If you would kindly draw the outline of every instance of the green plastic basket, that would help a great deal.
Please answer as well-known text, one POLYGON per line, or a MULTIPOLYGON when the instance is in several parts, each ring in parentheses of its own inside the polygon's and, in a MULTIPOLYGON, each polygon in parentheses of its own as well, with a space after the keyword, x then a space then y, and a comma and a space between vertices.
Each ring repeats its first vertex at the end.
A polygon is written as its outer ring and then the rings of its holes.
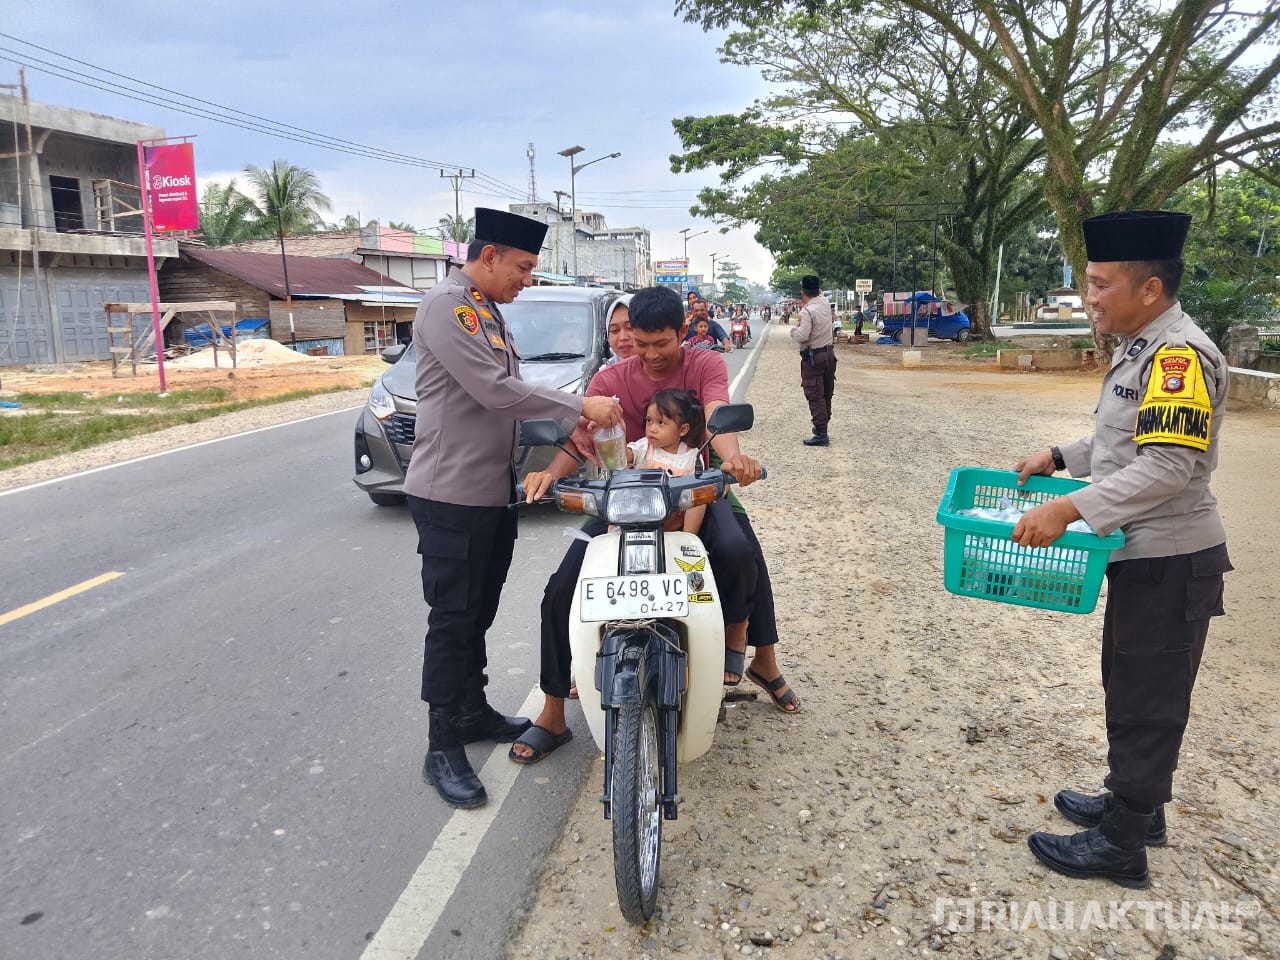
POLYGON ((936 516, 945 529, 944 560, 944 586, 950 593, 1006 603, 1081 614, 1091 613, 1096 605, 1111 551, 1124 545, 1124 534, 1119 530, 1105 537, 1068 530, 1049 547, 1023 548, 1009 539, 1015 524, 960 515, 959 511, 976 507, 1000 507, 1003 497, 1018 505, 1037 505, 1088 486, 1084 481, 1033 475, 1021 489, 1017 484, 1017 472, 970 467, 954 468, 936 516))

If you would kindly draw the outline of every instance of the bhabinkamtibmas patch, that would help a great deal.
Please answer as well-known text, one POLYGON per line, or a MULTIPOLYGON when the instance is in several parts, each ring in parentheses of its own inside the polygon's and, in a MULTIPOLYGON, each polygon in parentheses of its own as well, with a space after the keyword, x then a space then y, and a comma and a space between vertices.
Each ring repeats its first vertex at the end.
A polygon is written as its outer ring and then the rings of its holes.
POLYGON ((1200 450, 1206 450, 1211 439, 1212 405, 1205 385, 1201 361, 1194 348, 1166 346, 1157 350, 1144 397, 1137 416, 1134 438, 1139 445, 1155 443, 1185 446, 1200 450))

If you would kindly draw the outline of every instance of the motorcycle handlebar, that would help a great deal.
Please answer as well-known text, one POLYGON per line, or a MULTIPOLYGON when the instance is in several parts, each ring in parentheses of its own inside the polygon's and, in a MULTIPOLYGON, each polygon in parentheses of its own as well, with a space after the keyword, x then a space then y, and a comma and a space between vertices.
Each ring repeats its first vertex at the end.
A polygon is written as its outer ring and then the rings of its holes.
MULTIPOLYGON (((726 484, 735 485, 738 483, 737 479, 731 474, 725 471, 723 474, 726 484)), ((760 472, 760 479, 763 480, 768 478, 767 468, 762 465, 760 472)))

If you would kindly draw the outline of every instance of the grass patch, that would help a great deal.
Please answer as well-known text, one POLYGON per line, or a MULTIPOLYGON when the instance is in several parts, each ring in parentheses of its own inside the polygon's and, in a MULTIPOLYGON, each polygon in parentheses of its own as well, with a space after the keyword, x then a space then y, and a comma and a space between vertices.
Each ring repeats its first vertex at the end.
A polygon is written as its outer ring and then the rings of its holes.
POLYGON ((1003 342, 981 342, 971 344, 958 350, 958 356, 978 359, 995 357, 998 351, 1004 349, 1009 349, 1011 345, 1003 342))
POLYGON ((173 426, 194 423, 227 413, 318 395, 343 391, 346 387, 331 387, 314 390, 300 390, 268 398, 237 401, 232 399, 228 391, 220 388, 173 392, 164 398, 149 394, 121 394, 45 393, 20 394, 7 399, 21 404, 24 412, 0 416, 0 470, 6 469, 173 426))
POLYGON ((1071 349, 1080 350, 1095 349, 1095 342, 1093 338, 1089 336, 1079 336, 1072 338, 1069 345, 1071 349))

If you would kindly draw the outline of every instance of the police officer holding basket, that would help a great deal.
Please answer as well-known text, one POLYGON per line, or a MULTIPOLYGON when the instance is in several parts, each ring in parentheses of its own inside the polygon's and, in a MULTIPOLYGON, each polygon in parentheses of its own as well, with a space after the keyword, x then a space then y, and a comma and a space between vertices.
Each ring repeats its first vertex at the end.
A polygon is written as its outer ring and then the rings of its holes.
POLYGON ((1027 840, 1034 855, 1049 868, 1071 877, 1102 877, 1132 889, 1150 885, 1146 848, 1166 843, 1164 804, 1172 798, 1172 781, 1211 617, 1223 614, 1223 574, 1231 569, 1223 526, 1208 482, 1215 466, 1228 389, 1228 365, 1215 344, 1182 310, 1177 297, 1183 271, 1182 250, 1191 217, 1171 212, 1124 211, 1084 220, 1083 227, 1088 256, 1086 301, 1099 331, 1122 338, 1100 393, 1093 436, 1018 461, 1019 478, 1065 470, 1075 477, 1092 476, 1092 485, 1029 510, 1013 530, 1013 539, 1025 548, 1049 545, 1069 524, 1082 516, 1100 536, 1122 528, 1126 545, 1110 557, 1101 656, 1109 766, 1105 792, 1094 796, 1063 790, 1053 800, 1065 818, 1089 829, 1073 835, 1034 833, 1027 840))
POLYGON ((571 431, 582 417, 603 424, 621 423, 622 410, 612 397, 584 397, 521 381, 518 350, 499 308, 531 284, 547 225, 499 210, 476 209, 476 240, 470 244, 466 263, 423 297, 413 325, 416 354, 416 429, 405 488, 418 533, 424 597, 430 608, 424 651, 421 696, 429 705, 429 736, 423 774, 449 806, 468 808, 483 805, 488 796, 465 755, 464 744, 479 740, 514 741, 531 722, 526 718, 504 716, 488 704, 485 693, 487 661, 485 635, 495 617, 516 541, 515 463, 522 419, 555 418, 571 431))

